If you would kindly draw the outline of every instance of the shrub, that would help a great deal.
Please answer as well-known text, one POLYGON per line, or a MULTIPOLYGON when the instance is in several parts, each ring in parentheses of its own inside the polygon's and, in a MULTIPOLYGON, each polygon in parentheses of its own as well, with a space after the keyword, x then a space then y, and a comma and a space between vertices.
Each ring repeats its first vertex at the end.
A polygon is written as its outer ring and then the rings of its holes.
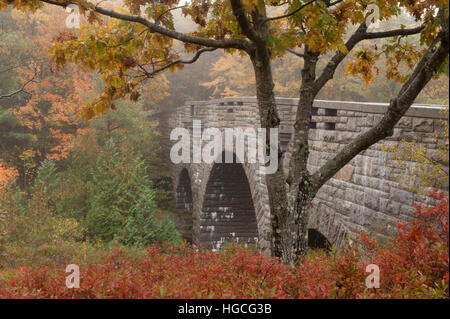
POLYGON ((434 192, 438 205, 431 207, 416 206, 416 219, 409 223, 399 224, 399 233, 390 246, 380 246, 366 235, 362 233, 359 240, 348 246, 342 252, 329 255, 325 252, 316 251, 300 260, 295 268, 283 264, 277 259, 262 255, 233 244, 218 252, 204 251, 190 246, 150 246, 142 259, 124 255, 121 249, 116 250, 98 263, 92 262, 81 267, 81 284, 79 289, 66 289, 65 284, 65 264, 58 267, 23 267, 0 274, 0 298, 195 298, 448 298, 448 262, 449 258, 448 243, 448 196, 434 192), (370 263, 378 265, 381 271, 380 289, 368 288, 364 285, 366 277, 365 266, 370 263))
POLYGON ((377 247, 376 243, 363 236, 362 240, 366 250, 372 253, 372 262, 380 267, 382 279, 381 284, 381 289, 372 292, 369 296, 374 297, 401 298, 411 297, 420 298, 448 297, 449 267, 449 196, 435 191, 430 192, 438 204, 434 206, 416 206, 415 219, 408 223, 398 225, 399 236, 392 240, 390 247, 377 247))

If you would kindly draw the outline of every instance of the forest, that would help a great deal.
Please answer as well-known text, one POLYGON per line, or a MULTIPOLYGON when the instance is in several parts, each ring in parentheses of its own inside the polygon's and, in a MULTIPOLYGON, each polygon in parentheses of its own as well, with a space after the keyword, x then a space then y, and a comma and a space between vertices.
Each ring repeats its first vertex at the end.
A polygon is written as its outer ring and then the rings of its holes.
MULTIPOLYGON (((416 173, 416 184, 428 191, 436 180, 447 185, 447 191, 431 190, 429 194, 435 200, 428 206, 415 205, 415 219, 399 222, 397 236, 382 244, 363 231, 349 246, 329 250, 309 249, 304 255, 299 242, 300 257, 294 262, 282 249, 271 257, 261 254, 256 247, 246 247, 230 242, 217 252, 198 249, 185 239, 191 235, 181 226, 182 212, 176 206, 160 140, 159 124, 153 115, 182 105, 187 101, 198 101, 224 97, 261 96, 257 63, 245 55, 247 49, 215 48, 203 53, 194 64, 173 62, 188 58, 206 45, 175 41, 132 22, 108 17, 82 1, 68 1, 80 5, 82 23, 79 29, 67 27, 66 2, 0 0, 0 298, 448 298, 449 226, 448 179, 448 119, 441 133, 447 140, 435 161, 421 155, 421 145, 406 143, 385 151, 400 162, 419 161, 434 168, 416 173), (382 269, 382 286, 376 289, 366 287, 366 266, 375 263, 382 269), (81 288, 66 289, 66 264, 79 264, 81 271, 81 288), (151 38, 150 45, 138 39, 142 34, 151 38)), ((415 13, 430 20, 422 34, 413 34, 401 43, 401 37, 366 40, 378 50, 359 48, 355 56, 345 56, 335 70, 333 78, 322 86, 314 99, 362 102, 390 102, 415 73, 414 68, 427 56, 426 48, 435 44, 439 18, 421 5, 440 8, 448 36, 448 1, 401 1, 403 9, 381 7, 389 18, 382 22, 382 31, 405 26, 415 13)), ((332 14, 339 29, 333 35, 326 26, 335 22, 326 20, 317 35, 307 19, 317 18, 321 5, 328 5, 331 1, 313 1, 302 18, 310 31, 302 37, 304 53, 295 52, 301 45, 278 19, 273 22, 281 35, 268 37, 274 96, 296 98, 307 81, 308 58, 315 55, 314 40, 321 55, 314 62, 317 76, 326 71, 327 63, 342 44, 343 30, 353 30, 361 17, 350 17, 350 4, 365 1, 336 1, 332 14)), ((178 1, 126 1, 117 1, 125 13, 139 11, 139 5, 150 4, 149 17, 163 16, 170 8, 170 18, 154 24, 217 42, 247 38, 258 44, 258 38, 236 17, 226 16, 221 4, 231 2, 235 12, 235 1, 190 1, 191 5, 178 10, 178 1), (208 19, 206 7, 214 11, 208 19)), ((413 100, 417 104, 434 104, 449 107, 448 40, 446 57, 413 100)), ((247 1, 243 8, 249 10, 261 2, 272 5, 271 15, 284 13, 283 1, 247 1)), ((286 1, 288 8, 305 5, 308 1, 286 1)), ((311 190, 308 205, 318 190, 311 190)), ((291 20, 294 29, 299 28, 297 22, 291 20)))

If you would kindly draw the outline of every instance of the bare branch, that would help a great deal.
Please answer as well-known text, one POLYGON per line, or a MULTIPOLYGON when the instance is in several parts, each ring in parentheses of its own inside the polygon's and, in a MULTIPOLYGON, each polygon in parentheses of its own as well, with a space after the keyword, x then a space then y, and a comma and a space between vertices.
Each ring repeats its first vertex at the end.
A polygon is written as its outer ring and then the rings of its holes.
MULTIPOLYGON (((312 0, 308 2, 300 6, 300 7, 289 13, 284 15, 274 17, 270 17, 265 20, 264 22, 265 22, 282 19, 289 17, 296 14, 297 13, 306 7, 318 1, 319 0, 312 0)), ((326 7, 331 7, 343 1, 344 0, 337 0, 333 2, 331 2, 328 0, 324 0, 326 7)))
POLYGON ((0 99, 7 98, 9 98, 22 92, 32 95, 30 93, 25 90, 26 86, 32 82, 34 82, 35 79, 37 75, 37 71, 35 71, 35 73, 32 78, 31 78, 24 83, 19 89, 8 94, 2 95, 0 95, 0 99))
POLYGON ((319 0, 312 0, 302 5, 298 8, 291 12, 290 13, 279 16, 273 17, 268 17, 265 21, 265 22, 277 20, 286 18, 291 16, 297 13, 303 9, 304 8, 314 3, 319 0))
POLYGON ((175 61, 169 63, 158 69, 156 69, 151 72, 146 71, 144 67, 140 65, 138 65, 144 74, 143 76, 150 78, 152 78, 157 74, 175 65, 180 64, 191 64, 197 61, 201 55, 202 54, 206 52, 211 52, 217 49, 218 48, 205 48, 198 50, 194 56, 189 60, 185 60, 179 59, 175 61))
POLYGON ((296 50, 290 49, 288 48, 287 50, 288 52, 302 58, 306 57, 304 56, 306 55, 300 52, 294 51, 296 50))
POLYGON ((183 8, 190 7, 187 5, 182 5, 184 6, 179 6, 172 8, 170 8, 166 10, 157 17, 157 19, 155 19, 155 24, 159 24, 161 21, 161 20, 165 14, 169 13, 171 11, 183 8))

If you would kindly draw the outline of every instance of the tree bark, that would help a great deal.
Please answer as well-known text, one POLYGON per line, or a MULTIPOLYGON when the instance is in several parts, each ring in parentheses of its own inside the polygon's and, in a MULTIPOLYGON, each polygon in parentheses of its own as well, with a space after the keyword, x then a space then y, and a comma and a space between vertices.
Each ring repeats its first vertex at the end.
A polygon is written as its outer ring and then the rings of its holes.
MULTIPOLYGON (((285 175, 283 168, 283 153, 280 147, 280 143, 278 139, 278 169, 274 174, 266 175, 266 179, 269 197, 272 231, 272 255, 280 258, 284 264, 294 265, 298 257, 305 254, 307 249, 306 235, 309 209, 313 198, 315 194, 309 184, 310 176, 307 169, 307 161, 309 152, 308 141, 309 127, 311 119, 311 110, 314 99, 312 86, 315 78, 315 72, 318 54, 307 52, 308 66, 302 72, 303 80, 301 90, 301 97, 295 125, 294 144, 294 150, 289 171, 289 176, 285 175)), ((266 142, 270 137, 270 128, 278 128, 280 121, 276 105, 269 49, 264 45, 257 46, 250 54, 255 73, 257 102, 260 115, 261 127, 266 128, 266 142)))
POLYGON ((307 253, 307 228, 309 213, 311 202, 315 195, 312 191, 309 172, 307 166, 309 155, 309 133, 312 114, 312 108, 315 96, 314 91, 314 82, 316 78, 316 68, 319 54, 309 50, 308 46, 305 46, 305 51, 303 55, 304 65, 301 74, 302 81, 299 94, 299 99, 291 146, 292 144, 292 154, 289 165, 289 170, 288 183, 290 186, 291 199, 293 208, 293 217, 291 222, 294 226, 291 236, 294 243, 292 248, 293 252, 293 259, 288 262, 293 263, 296 257, 307 253))
MULTIPOLYGON (((278 147, 278 166, 277 170, 274 174, 266 175, 266 179, 269 197, 272 231, 272 240, 271 245, 272 255, 279 257, 285 262, 292 259, 290 248, 292 243, 289 239, 289 212, 287 194, 286 181, 282 167, 282 153, 280 147, 278 147)), ((256 89, 257 101, 260 117, 261 127, 266 129, 266 151, 269 151, 270 128, 278 128, 280 121, 276 106, 270 59, 270 52, 264 45, 252 51, 250 56, 254 69, 256 81, 256 89)))

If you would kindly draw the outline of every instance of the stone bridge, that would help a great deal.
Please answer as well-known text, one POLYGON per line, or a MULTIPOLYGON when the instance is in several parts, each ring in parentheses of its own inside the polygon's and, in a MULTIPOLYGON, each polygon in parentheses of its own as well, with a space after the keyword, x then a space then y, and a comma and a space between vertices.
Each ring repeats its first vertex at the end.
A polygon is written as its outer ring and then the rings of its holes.
MULTIPOLYGON (((166 162, 172 175, 172 185, 177 205, 192 217, 192 241, 209 249, 218 249, 223 243, 232 239, 244 244, 256 244, 264 253, 270 253, 270 238, 271 234, 270 211, 265 176, 259 172, 259 163, 190 163, 173 164, 169 157, 171 147, 178 141, 170 141, 171 129, 178 127, 186 128, 193 135, 193 120, 200 120, 202 129, 217 128, 222 131, 226 128, 247 127, 260 128, 259 116, 254 96, 203 101, 187 102, 183 106, 156 114, 160 122, 161 140, 166 162)), ((311 246, 316 247, 334 244, 338 247, 344 243, 347 237, 364 229, 379 238, 386 238, 396 233, 396 221, 410 219, 414 213, 413 202, 424 203, 428 201, 426 197, 406 191, 399 183, 399 177, 404 171, 376 144, 357 156, 321 188, 314 201, 309 220, 308 241, 311 246)), ((316 100, 314 104, 310 135, 310 152, 309 167, 311 172, 316 169, 358 134, 370 128, 380 119, 388 104, 316 100)), ((430 105, 414 105, 394 129, 394 134, 382 143, 391 143, 415 138, 426 146, 430 152, 436 152, 437 144, 434 133, 443 130, 441 107, 430 105)), ((287 148, 283 162, 285 167, 289 160, 289 143, 298 99, 278 98, 277 104, 281 122, 279 129, 281 147, 287 148)), ((448 184, 438 186, 448 191, 448 184)), ((223 149, 224 152, 233 153, 233 149, 223 149)))

